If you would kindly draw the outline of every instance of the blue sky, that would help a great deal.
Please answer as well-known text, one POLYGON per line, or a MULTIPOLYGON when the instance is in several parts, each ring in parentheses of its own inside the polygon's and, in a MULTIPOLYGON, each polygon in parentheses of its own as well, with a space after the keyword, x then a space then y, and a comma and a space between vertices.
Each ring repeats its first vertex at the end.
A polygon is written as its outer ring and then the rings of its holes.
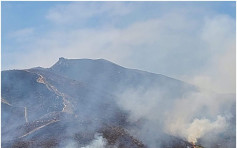
POLYGON ((126 67, 134 68, 156 73, 159 73, 200 85, 204 83, 205 87, 210 87, 214 84, 220 87, 215 90, 221 90, 220 83, 231 91, 235 90, 232 81, 235 80, 235 64, 232 63, 235 59, 235 9, 235 2, 16 2, 4 1, 2 5, 2 69, 18 69, 40 66, 45 67, 49 67, 57 61, 59 57, 74 58, 104 58, 126 67), (228 77, 224 84, 219 78, 228 77), (229 65, 225 69, 223 65, 229 65))
MULTIPOLYGON (((46 2, 26 2, 28 1, 23 2, 17 1, 13 2, 7 1, 2 1, 2 33, 3 39, 7 40, 5 36, 11 32, 24 28, 32 27, 32 26, 46 31, 50 28, 54 27, 45 17, 50 9, 58 5, 66 5, 71 2, 61 2, 53 1, 55 2, 50 1, 46 2)), ((154 17, 158 17, 160 12, 165 13, 164 11, 169 11, 169 9, 180 7, 192 8, 192 7, 204 9, 209 9, 214 12, 228 15, 235 18, 235 2, 126 2, 139 7, 133 14, 122 18, 121 19, 120 24, 125 22, 130 23, 137 21, 139 19, 146 19, 154 17)), ((95 27, 99 24, 87 24, 82 27, 91 27, 91 26, 95 27)), ((78 2, 81 3, 91 3, 89 2, 78 2)), ((93 20, 89 23, 94 23, 93 20)), ((99 4, 100 2, 96 2, 99 4)), ((102 19, 104 18, 99 18, 102 19)), ((105 21, 107 20, 102 20, 105 21)))

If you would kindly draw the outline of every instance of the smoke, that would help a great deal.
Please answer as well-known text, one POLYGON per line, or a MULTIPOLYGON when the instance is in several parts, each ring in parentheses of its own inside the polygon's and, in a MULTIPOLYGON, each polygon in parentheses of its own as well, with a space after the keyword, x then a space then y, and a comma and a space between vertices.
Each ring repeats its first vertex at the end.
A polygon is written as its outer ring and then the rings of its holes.
POLYGON ((78 143, 78 141, 73 140, 75 139, 70 139, 62 141, 59 146, 61 148, 80 148, 78 147, 83 148, 105 148, 107 144, 107 140, 104 138, 103 137, 100 133, 95 133, 94 135, 94 139, 90 140, 90 142, 86 144, 82 143, 78 143))
MULTIPOLYGON (((168 135, 179 137, 179 138, 190 142, 195 143, 204 136, 209 134, 213 137, 217 136, 222 133, 226 132, 227 129, 230 128, 230 124, 235 124, 229 122, 236 116, 232 109, 235 104, 235 95, 220 94, 212 93, 204 91, 198 91, 190 92, 181 96, 167 98, 167 92, 163 91, 157 91, 161 89, 155 88, 146 90, 138 88, 140 89, 130 89, 119 95, 118 104, 125 110, 130 112, 129 120, 136 123, 142 120, 143 122, 140 128, 135 133, 134 130, 129 131, 138 137, 146 145, 150 147, 161 147, 162 141, 168 141, 170 140, 168 135)), ((174 89, 172 93, 176 93, 174 89)), ((213 141, 209 141, 210 144, 213 141)), ((205 143, 203 146, 207 145, 205 143)))
POLYGON ((100 134, 96 133, 95 135, 95 139, 88 145, 84 147, 81 148, 105 148, 105 147, 107 143, 106 139, 103 138, 100 134))
POLYGON ((59 147, 72 148, 77 148, 78 146, 78 145, 74 140, 71 140, 67 141, 67 143, 65 146, 63 145, 59 147))
POLYGON ((189 142, 196 143, 198 138, 202 137, 205 133, 210 132, 214 132, 212 131, 219 132, 223 131, 226 127, 227 125, 226 120, 225 118, 221 116, 217 116, 217 120, 213 122, 207 119, 194 119, 194 120, 185 131, 187 133, 187 137, 186 137, 189 142))

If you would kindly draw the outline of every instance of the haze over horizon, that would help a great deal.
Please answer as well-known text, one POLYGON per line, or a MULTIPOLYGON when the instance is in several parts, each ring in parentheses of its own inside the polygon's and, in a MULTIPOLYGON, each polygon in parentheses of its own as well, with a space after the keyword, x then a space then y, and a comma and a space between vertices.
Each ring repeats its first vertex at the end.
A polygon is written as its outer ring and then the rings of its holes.
POLYGON ((214 91, 226 93, 235 93, 235 43, 235 2, 2 2, 2 70, 13 69, 22 69, 40 66, 45 67, 49 67, 55 63, 59 57, 74 58, 74 59, 87 58, 94 59, 103 58, 128 68, 133 68, 155 73, 159 73, 197 85, 214 91))

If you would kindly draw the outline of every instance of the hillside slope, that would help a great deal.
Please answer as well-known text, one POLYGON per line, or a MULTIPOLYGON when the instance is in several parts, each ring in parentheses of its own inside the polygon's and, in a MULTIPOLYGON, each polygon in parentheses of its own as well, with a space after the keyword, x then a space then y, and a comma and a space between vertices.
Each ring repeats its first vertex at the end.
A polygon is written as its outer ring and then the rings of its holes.
MULTIPOLYGON (((96 141, 102 137, 102 143, 108 147, 114 146, 121 147, 150 147, 148 143, 138 134, 139 128, 148 123, 143 117, 136 120, 130 120, 131 111, 123 108, 118 102, 121 100, 119 96, 128 90, 137 90, 142 94, 148 91, 156 91, 153 95, 154 98, 158 97, 164 100, 172 103, 192 92, 199 92, 198 88, 194 86, 178 80, 161 75, 122 67, 111 62, 101 59, 96 60, 86 59, 70 59, 60 58, 58 62, 49 68, 35 68, 23 70, 14 70, 2 71, 2 138, 2 147, 65 147, 69 145, 74 145, 70 147, 85 147, 96 141)), ((158 139, 157 146, 168 147, 194 147, 191 143, 187 142, 183 137, 175 137, 161 131, 157 135, 163 134, 162 138, 158 139)), ((159 108, 166 107, 157 100, 155 108, 159 108)), ((148 98, 142 98, 145 103, 148 98)), ((129 96, 126 100, 130 100, 129 96)), ((233 105, 234 110, 236 105, 233 105)))

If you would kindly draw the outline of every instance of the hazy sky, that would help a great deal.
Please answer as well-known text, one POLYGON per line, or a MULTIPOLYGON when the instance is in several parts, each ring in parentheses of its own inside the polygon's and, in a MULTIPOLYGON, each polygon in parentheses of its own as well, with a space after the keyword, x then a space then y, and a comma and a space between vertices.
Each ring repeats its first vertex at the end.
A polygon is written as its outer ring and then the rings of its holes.
POLYGON ((235 12, 236 6, 235 2, 11 2, 2 2, 2 70, 34 67, 38 66, 49 67, 55 63, 59 57, 72 58, 103 58, 109 60, 125 67, 134 68, 156 73, 159 73, 190 82, 200 86, 220 92, 235 92, 235 24, 236 20, 235 12))

